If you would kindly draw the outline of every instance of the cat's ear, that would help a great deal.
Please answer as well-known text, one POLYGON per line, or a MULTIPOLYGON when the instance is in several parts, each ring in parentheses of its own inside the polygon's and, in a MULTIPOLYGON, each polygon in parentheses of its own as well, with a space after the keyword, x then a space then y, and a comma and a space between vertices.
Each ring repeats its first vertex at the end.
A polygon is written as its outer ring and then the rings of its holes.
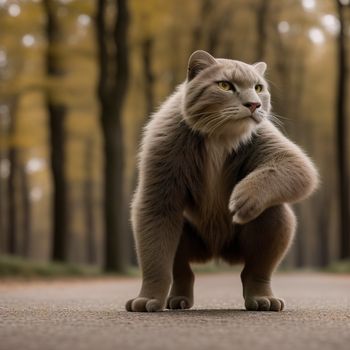
POLYGON ((267 64, 264 62, 259 62, 254 64, 253 65, 253 66, 258 73, 262 76, 263 76, 267 68, 267 64))
POLYGON ((207 68, 212 65, 217 63, 214 57, 209 54, 208 52, 201 50, 197 50, 190 56, 188 64, 188 73, 187 77, 188 81, 190 81, 201 71, 207 68))

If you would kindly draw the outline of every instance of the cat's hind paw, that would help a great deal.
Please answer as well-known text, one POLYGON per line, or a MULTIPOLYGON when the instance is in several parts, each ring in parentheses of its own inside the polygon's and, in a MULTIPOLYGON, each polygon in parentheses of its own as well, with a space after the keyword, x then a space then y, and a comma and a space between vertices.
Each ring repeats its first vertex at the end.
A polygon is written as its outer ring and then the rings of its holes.
POLYGON ((170 309, 188 309, 192 307, 193 303, 188 297, 184 296, 169 296, 167 300, 167 308, 170 309))
POLYGON ((154 312, 161 311, 163 310, 163 306, 161 302, 157 299, 153 299, 144 297, 139 297, 130 300, 126 303, 125 307, 127 311, 134 312, 154 312))
POLYGON ((245 302, 245 308, 249 311, 273 311, 278 312, 283 310, 285 304, 283 300, 279 298, 267 296, 254 296, 250 297, 246 297, 245 302))

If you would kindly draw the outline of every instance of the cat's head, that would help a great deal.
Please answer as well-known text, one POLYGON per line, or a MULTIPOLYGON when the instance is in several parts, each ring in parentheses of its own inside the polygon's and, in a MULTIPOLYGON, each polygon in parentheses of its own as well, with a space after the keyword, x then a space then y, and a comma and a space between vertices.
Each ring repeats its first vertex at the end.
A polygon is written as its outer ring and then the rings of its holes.
POLYGON ((189 59, 187 80, 185 84, 183 103, 183 114, 188 125, 193 129, 207 135, 216 136, 242 137, 249 136, 268 115, 270 110, 270 94, 268 90, 268 85, 263 76, 266 69, 266 64, 262 62, 251 65, 238 61, 226 59, 217 59, 204 51, 195 51, 189 59))

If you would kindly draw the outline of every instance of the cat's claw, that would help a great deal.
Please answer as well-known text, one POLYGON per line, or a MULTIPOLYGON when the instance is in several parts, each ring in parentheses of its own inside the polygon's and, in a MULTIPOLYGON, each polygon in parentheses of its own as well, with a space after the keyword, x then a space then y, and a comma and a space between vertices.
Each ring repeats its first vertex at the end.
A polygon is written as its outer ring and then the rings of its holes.
POLYGON ((285 305, 283 299, 278 298, 274 297, 264 296, 254 296, 252 297, 246 297, 245 302, 245 308, 250 311, 274 311, 278 312, 283 310, 285 305))
POLYGON ((126 303, 125 307, 127 311, 134 312, 154 312, 161 311, 163 310, 163 306, 161 302, 157 299, 148 298, 144 297, 139 297, 130 300, 126 303))
POLYGON ((187 309, 191 308, 193 304, 188 297, 184 296, 170 296, 167 301, 167 308, 170 309, 187 309))

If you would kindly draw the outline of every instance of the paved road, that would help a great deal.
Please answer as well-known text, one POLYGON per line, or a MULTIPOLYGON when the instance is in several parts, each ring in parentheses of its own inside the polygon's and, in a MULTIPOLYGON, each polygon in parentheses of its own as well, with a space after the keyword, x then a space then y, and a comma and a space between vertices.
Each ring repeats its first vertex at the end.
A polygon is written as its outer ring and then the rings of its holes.
POLYGON ((196 278, 196 298, 195 309, 188 311, 169 311, 149 314, 137 313, 127 313, 124 309, 124 301, 136 295, 139 285, 139 279, 108 279, 76 281, 36 282, 25 283, 0 281, 0 350, 83 349, 105 350, 142 349, 178 349, 182 350, 191 349, 241 349, 290 349, 297 350, 350 349, 350 276, 314 274, 281 274, 276 276, 274 285, 277 293, 286 300, 286 310, 281 313, 244 312, 238 275, 225 273, 216 275, 201 275, 196 278))

